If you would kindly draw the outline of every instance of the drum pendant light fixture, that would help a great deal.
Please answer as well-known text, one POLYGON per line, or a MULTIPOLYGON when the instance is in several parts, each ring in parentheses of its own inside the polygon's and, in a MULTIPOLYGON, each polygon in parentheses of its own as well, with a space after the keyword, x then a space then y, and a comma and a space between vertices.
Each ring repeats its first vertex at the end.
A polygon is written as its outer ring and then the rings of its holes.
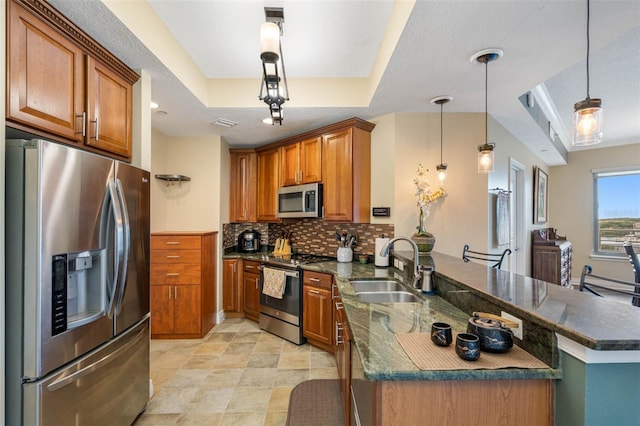
POLYGON ((596 144, 602 142, 603 136, 603 116, 602 103, 601 99, 595 98, 590 98, 589 87, 590 82, 589 69, 589 61, 590 39, 589 35, 590 17, 590 1, 587 0, 587 47, 586 64, 587 98, 574 104, 573 135, 572 142, 573 146, 584 146, 596 144))
POLYGON ((446 178, 447 170, 447 164, 443 162, 443 105, 454 99, 450 96, 440 96, 430 100, 430 104, 439 105, 440 107, 440 163, 435 167, 438 173, 438 177, 441 187, 446 178))
POLYGON ((478 146, 478 173, 485 174, 493 172, 495 167, 494 164, 494 153, 495 143, 488 143, 488 63, 499 59, 503 54, 503 50, 499 49, 485 49, 474 54, 470 59, 471 62, 485 63, 485 143, 478 146))
POLYGON ((263 71, 263 76, 260 90, 259 99, 263 101, 268 105, 271 118, 271 125, 279 124, 282 125, 283 117, 283 104, 289 100, 288 88, 282 52, 281 37, 283 32, 284 14, 282 8, 273 8, 265 7, 265 12, 266 22, 261 26, 260 35, 260 41, 261 59, 263 71))

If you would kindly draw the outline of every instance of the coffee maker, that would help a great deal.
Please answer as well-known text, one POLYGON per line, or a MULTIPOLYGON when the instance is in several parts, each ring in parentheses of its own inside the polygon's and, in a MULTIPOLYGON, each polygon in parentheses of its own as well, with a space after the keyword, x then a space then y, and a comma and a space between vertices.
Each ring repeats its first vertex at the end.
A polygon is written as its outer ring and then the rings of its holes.
POLYGON ((241 233, 238 238, 238 252, 243 252, 252 253, 260 251, 260 233, 252 229, 250 230, 246 230, 241 233))

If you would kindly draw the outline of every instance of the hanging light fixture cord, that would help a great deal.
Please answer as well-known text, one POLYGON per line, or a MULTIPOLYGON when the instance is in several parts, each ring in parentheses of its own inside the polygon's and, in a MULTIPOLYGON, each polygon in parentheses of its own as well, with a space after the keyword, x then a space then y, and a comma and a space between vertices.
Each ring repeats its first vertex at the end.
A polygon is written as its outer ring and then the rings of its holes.
POLYGON ((443 106, 444 102, 442 103, 440 103, 441 111, 441 116, 440 114, 441 122, 441 161, 440 163, 442 166, 443 162, 443 106))
POLYGON ((485 144, 488 144, 488 66, 489 60, 488 58, 485 62, 485 144))
POLYGON ((586 34, 587 46, 586 65, 587 87, 587 99, 590 99, 590 81, 589 64, 590 42, 590 30, 589 32, 590 24, 590 0, 587 0, 587 23, 586 34))

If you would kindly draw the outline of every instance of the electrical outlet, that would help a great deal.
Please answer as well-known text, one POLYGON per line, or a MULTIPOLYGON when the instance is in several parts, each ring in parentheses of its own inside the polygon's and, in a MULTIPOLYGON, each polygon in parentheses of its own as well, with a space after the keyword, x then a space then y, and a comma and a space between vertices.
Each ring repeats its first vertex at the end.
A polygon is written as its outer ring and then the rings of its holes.
POLYGON ((518 328, 512 329, 511 329, 513 333, 514 337, 515 337, 521 340, 523 339, 523 323, 521 319, 517 318, 514 316, 503 311, 501 313, 501 317, 515 322, 519 324, 518 328))
POLYGON ((398 261, 399 263, 398 259, 395 259, 394 257, 394 267, 397 268, 398 268, 398 261))
POLYGON ((400 260, 398 260, 398 266, 397 268, 402 271, 404 271, 404 262, 400 260))

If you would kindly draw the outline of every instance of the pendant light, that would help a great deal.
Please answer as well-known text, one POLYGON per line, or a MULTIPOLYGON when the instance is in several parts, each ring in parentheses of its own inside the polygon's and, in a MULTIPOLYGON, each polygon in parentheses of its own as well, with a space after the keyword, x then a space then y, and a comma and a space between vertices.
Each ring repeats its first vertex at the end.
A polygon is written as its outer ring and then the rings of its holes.
POLYGON ((586 66, 587 98, 574 104, 573 136, 572 143, 575 146, 584 146, 596 144, 602 142, 603 134, 603 116, 602 103, 601 99, 595 98, 590 98, 589 89, 590 78, 589 73, 589 62, 590 40, 589 34, 590 18, 590 1, 587 0, 587 47, 586 66))
POLYGON ((441 187, 446 178, 447 170, 447 164, 443 162, 443 105, 454 99, 450 96, 439 96, 431 99, 430 103, 436 105, 440 105, 440 163, 435 167, 438 173, 438 177, 441 187))
POLYGON ((503 55, 503 51, 500 49, 485 49, 474 54, 470 59, 471 62, 485 63, 485 143, 478 146, 478 173, 483 174, 494 172, 494 153, 495 143, 488 143, 488 63, 497 60, 503 55))

